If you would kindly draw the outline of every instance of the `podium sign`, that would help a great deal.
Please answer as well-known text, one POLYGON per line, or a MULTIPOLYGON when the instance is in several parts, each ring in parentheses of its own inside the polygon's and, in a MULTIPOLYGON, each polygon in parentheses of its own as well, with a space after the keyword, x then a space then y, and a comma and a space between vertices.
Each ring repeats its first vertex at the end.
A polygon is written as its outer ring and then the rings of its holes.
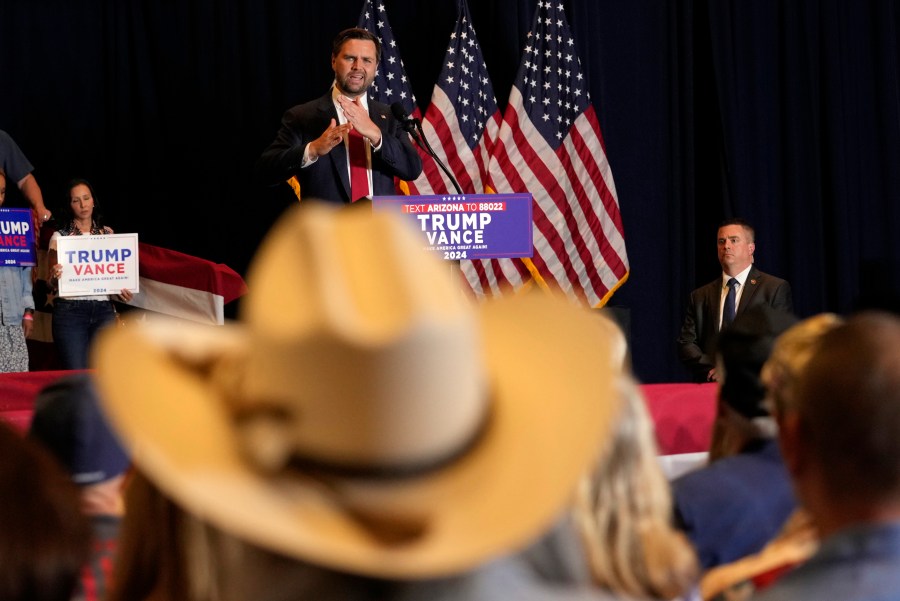
POLYGON ((58 261, 62 266, 62 274, 59 280, 59 297, 117 294, 124 288, 135 293, 139 292, 139 273, 138 234, 126 234, 95 235, 87 236, 62 236, 57 239, 57 251, 58 261))
POLYGON ((447 260, 529 257, 533 256, 532 225, 532 194, 468 194, 464 195, 398 196, 374 196, 373 201, 373 210, 393 210, 408 218, 415 229, 422 233, 424 242, 423 249, 437 254, 447 260))
POLYGON ((31 209, 18 209, 0 208, 0 266, 36 266, 36 252, 32 213, 31 209))

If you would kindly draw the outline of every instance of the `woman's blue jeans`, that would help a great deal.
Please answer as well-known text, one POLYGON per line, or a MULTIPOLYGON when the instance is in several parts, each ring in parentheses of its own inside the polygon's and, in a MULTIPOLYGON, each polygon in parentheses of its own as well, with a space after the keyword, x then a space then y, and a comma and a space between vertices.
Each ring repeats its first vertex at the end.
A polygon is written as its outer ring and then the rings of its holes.
POLYGON ((114 307, 111 301, 75 300, 57 298, 54 303, 52 322, 52 335, 61 364, 62 369, 88 369, 90 345, 98 331, 115 322, 116 317, 114 307))

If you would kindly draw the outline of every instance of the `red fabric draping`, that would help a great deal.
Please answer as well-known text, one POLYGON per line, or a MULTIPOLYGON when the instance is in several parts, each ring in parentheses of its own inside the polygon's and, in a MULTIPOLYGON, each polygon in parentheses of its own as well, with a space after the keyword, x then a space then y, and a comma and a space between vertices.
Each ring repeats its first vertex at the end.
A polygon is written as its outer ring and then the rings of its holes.
POLYGON ((0 418, 9 423, 18 430, 23 432, 27 430, 32 416, 34 399, 41 389, 63 375, 79 372, 74 371, 57 370, 51 371, 8 373, 0 374, 0 418))
POLYGON ((716 409, 716 384, 679 384, 646 384, 641 387, 645 397, 649 411, 655 423, 660 455, 668 455, 708 451, 716 409))
MULTIPOLYGON (((715 411, 716 384, 646 384, 641 387, 646 399, 649 411, 656 425, 657 438, 661 455, 670 455, 708 451, 715 411)), ((30 422, 34 398, 43 387, 65 374, 73 372, 61 371, 30 372, 0 374, 0 418, 10 423, 21 431, 26 430, 30 422)))
POLYGON ((228 266, 171 250, 139 242, 140 275, 144 278, 160 281, 165 283, 208 292, 222 296, 226 305, 246 293, 247 287, 240 275, 228 266))

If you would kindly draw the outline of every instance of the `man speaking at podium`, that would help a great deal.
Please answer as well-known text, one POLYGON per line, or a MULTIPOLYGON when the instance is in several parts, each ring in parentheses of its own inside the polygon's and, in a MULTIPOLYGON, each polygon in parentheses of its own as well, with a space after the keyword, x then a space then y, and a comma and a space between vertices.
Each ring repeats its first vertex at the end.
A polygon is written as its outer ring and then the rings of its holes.
POLYGON ((374 79, 381 53, 380 43, 375 35, 362 28, 350 28, 339 33, 333 43, 331 63, 336 77, 331 90, 320 98, 291 108, 284 113, 281 126, 274 141, 268 146, 257 161, 255 168, 257 179, 268 185, 275 185, 295 178, 300 187, 292 183, 298 196, 336 203, 350 203, 377 195, 395 195, 394 176, 404 180, 415 180, 423 170, 421 160, 408 135, 391 113, 389 106, 367 98, 366 92, 374 79))

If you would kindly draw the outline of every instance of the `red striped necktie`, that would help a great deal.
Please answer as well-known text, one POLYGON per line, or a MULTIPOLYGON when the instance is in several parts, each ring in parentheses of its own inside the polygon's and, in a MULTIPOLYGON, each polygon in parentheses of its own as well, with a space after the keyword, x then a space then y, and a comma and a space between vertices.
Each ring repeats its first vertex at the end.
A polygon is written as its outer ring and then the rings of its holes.
MULTIPOLYGON (((366 153, 366 139, 354 128, 350 130, 348 139, 350 168, 351 198, 351 202, 355 202, 361 198, 366 198, 369 194, 368 171, 368 165, 366 153)), ((358 100, 353 101, 358 104, 358 100)))

